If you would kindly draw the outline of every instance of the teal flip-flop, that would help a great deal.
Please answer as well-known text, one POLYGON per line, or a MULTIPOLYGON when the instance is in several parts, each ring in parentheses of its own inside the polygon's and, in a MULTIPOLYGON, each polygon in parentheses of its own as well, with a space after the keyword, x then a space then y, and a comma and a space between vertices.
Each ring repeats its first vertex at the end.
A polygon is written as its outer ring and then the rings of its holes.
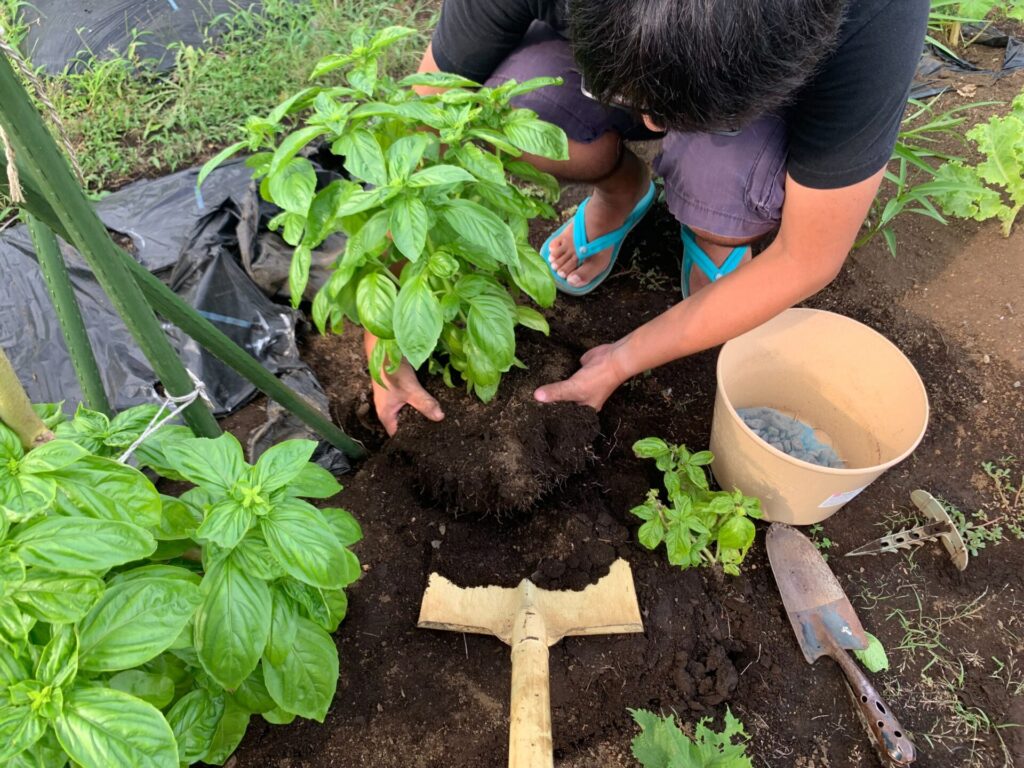
POLYGON ((690 284, 690 276, 692 268, 696 266, 713 282, 736 270, 740 265, 749 245, 738 246, 730 253, 721 266, 716 265, 698 244, 691 230, 683 224, 681 231, 684 252, 681 276, 681 292, 684 299, 691 295, 690 284))
POLYGON ((561 225, 544 243, 540 252, 555 280, 557 289, 563 293, 574 296, 583 296, 594 290, 607 278, 614 266, 625 238, 640 221, 650 208, 656 196, 656 188, 652 181, 647 192, 629 215, 621 227, 592 241, 588 241, 584 216, 590 197, 586 198, 579 206, 575 216, 561 225), (563 233, 571 222, 574 227, 574 246, 580 263, 609 248, 614 248, 609 264, 600 274, 583 286, 572 286, 554 270, 550 262, 550 243, 563 233))

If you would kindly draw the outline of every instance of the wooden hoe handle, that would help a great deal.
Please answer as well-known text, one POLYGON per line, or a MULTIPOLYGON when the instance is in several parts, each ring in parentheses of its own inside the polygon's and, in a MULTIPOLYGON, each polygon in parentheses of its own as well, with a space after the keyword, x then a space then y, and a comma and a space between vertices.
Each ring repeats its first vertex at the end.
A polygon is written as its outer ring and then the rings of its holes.
POLYGON ((517 615, 511 643, 512 670, 510 716, 509 768, 553 768, 553 753, 549 682, 549 654, 546 629, 543 617, 531 606, 524 606, 517 615))

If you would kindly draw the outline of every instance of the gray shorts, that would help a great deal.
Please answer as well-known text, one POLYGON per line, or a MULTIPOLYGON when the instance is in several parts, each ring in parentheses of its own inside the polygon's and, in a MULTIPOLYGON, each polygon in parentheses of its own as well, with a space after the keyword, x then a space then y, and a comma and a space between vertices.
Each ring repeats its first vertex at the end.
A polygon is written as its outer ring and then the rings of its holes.
MULTIPOLYGON (((787 126, 777 115, 766 115, 734 135, 667 132, 653 168, 664 180, 667 204, 673 215, 684 225, 725 237, 756 237, 774 230, 779 226, 785 190, 787 151, 787 126)), ((535 110, 541 118, 563 127, 570 140, 588 144, 611 130, 627 138, 650 138, 635 114, 599 104, 581 93, 581 79, 567 41, 539 22, 532 27, 520 46, 501 64, 486 85, 495 85, 510 79, 522 81, 541 76, 559 76, 565 85, 548 87, 519 97, 515 105, 535 110)))

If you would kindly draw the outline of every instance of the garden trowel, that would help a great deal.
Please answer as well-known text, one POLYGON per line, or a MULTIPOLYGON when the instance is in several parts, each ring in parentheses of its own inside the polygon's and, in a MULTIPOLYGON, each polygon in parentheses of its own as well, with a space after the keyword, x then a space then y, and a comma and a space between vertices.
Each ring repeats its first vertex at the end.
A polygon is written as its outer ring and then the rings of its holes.
POLYGON ((867 637, 843 589, 813 543, 796 529, 782 523, 773 523, 767 535, 766 544, 770 562, 783 602, 805 658, 811 664, 823 655, 831 656, 846 675, 858 713, 874 741, 880 756, 887 765, 906 766, 916 761, 916 748, 890 709, 846 650, 862 650, 868 647, 867 637))
POLYGON ((461 588, 435 573, 431 575, 422 602, 418 625, 422 628, 494 635, 511 647, 512 673, 510 715, 509 768, 551 768, 553 764, 552 732, 549 687, 549 647, 566 636, 643 632, 630 566, 621 558, 612 565, 608 574, 598 582, 578 592, 544 590, 525 579, 515 588, 487 587, 461 588))

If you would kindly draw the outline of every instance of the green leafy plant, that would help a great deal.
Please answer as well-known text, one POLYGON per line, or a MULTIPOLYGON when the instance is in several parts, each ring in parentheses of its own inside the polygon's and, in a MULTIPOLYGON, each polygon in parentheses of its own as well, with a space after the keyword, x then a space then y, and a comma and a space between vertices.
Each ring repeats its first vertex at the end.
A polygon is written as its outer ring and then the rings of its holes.
POLYGON ((525 153, 556 159, 567 158, 567 140, 560 128, 540 120, 533 111, 511 107, 513 97, 560 81, 548 78, 484 88, 467 79, 445 73, 420 73, 395 82, 379 63, 388 48, 415 31, 392 26, 371 37, 361 30, 352 35, 352 51, 324 58, 314 70, 314 77, 341 71, 347 86, 310 86, 285 101, 266 118, 250 118, 245 127, 246 137, 211 160, 200 176, 242 149, 254 153, 247 161, 259 181, 262 196, 282 209, 271 223, 295 249, 290 274, 292 301, 298 305, 307 285, 311 251, 332 234, 343 231, 349 238, 329 280, 316 295, 311 312, 319 329, 340 332, 346 319, 371 331, 378 340, 369 358, 370 373, 379 381, 382 368, 394 373, 404 356, 416 369, 425 363, 451 387, 455 371, 484 402, 493 397, 503 373, 519 363, 515 355, 516 325, 548 333, 547 321, 535 309, 517 303, 523 293, 543 308, 552 305, 556 291, 546 264, 527 241, 529 219, 552 215, 559 191, 557 180, 521 159, 525 153), (322 142, 342 160, 349 177, 319 187, 314 165, 299 153, 313 142, 322 142), (416 91, 423 87, 446 90, 427 96, 416 91))
POLYGON ((701 719, 695 729, 694 739, 690 739, 678 726, 673 715, 661 717, 647 710, 629 710, 642 731, 632 740, 632 754, 646 768, 753 768, 753 762, 746 752, 746 742, 749 738, 744 729, 742 722, 726 710, 724 731, 716 732, 707 726, 710 718, 701 719))
POLYGON ((1002 222, 1002 234, 1009 238, 1014 224, 1024 205, 1024 92, 1012 101, 1010 114, 990 118, 987 122, 977 125, 966 134, 986 159, 972 167, 959 159, 949 160, 936 170, 934 180, 917 188, 920 192, 931 195, 947 215, 983 221, 996 218, 1002 222))
POLYGON ((819 523, 811 526, 808 530, 809 537, 821 554, 823 559, 828 562, 828 551, 837 545, 829 537, 825 535, 823 526, 819 523))
POLYGON ((74 765, 90 768, 124 765, 171 768, 200 761, 221 765, 236 748, 255 712, 274 724, 299 716, 323 720, 337 685, 338 655, 331 636, 347 611, 344 587, 359 577, 359 563, 348 547, 362 536, 352 515, 340 509, 317 510, 302 498, 328 498, 341 489, 329 472, 308 461, 316 443, 294 440, 270 448, 254 466, 245 463, 238 440, 227 434, 214 440, 194 438, 185 427, 163 427, 135 451, 140 464, 167 478, 192 482, 195 486, 177 498, 160 493, 142 471, 115 459, 140 436, 156 412, 145 405, 112 418, 80 407, 72 421, 64 423, 58 407, 35 408, 58 437, 26 452, 15 432, 0 423, 0 763, 15 768, 74 765))
POLYGON ((930 103, 912 102, 916 108, 904 118, 894 149, 889 169, 885 172, 883 188, 885 196, 880 195, 874 202, 865 225, 866 230, 856 241, 854 248, 861 248, 881 234, 892 256, 896 256, 897 246, 893 221, 906 212, 925 216, 945 225, 947 222, 932 199, 932 195, 945 189, 943 185, 930 183, 936 174, 936 162, 962 162, 962 158, 939 150, 934 146, 939 140, 949 137, 961 138, 964 125, 973 110, 996 102, 982 102, 959 106, 934 115, 938 99, 930 103))
POLYGON ((877 637, 870 633, 865 632, 869 643, 867 648, 862 650, 854 650, 853 653, 864 666, 868 670, 873 673, 877 673, 889 669, 889 661, 884 647, 881 642, 877 637))
POLYGON ((715 458, 709 450, 691 454, 684 446, 671 445, 658 438, 645 438, 634 444, 633 449, 637 457, 654 459, 658 469, 664 472, 664 483, 668 498, 667 504, 662 501, 660 491, 652 488, 643 504, 632 509, 632 513, 644 521, 638 533, 640 543, 652 551, 664 541, 670 563, 685 568, 719 564, 725 573, 738 576, 740 566, 755 537, 755 527, 751 520, 763 517, 759 499, 744 496, 740 491, 711 491, 705 469, 715 458))

